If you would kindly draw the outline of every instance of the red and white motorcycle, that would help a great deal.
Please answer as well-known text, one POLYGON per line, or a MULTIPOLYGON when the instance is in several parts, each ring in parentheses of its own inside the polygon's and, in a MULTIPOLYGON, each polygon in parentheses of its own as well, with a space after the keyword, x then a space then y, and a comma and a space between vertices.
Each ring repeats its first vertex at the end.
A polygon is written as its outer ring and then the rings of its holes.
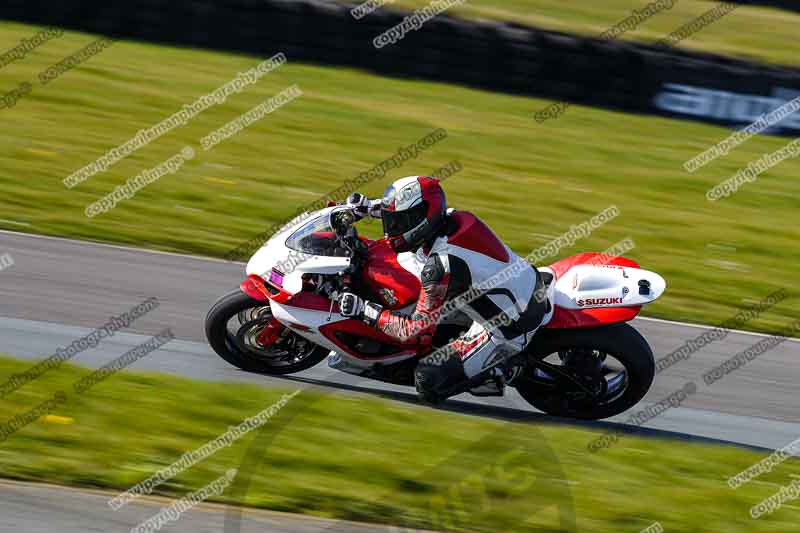
MULTIPOLYGON (((274 236, 249 260, 246 270, 248 276, 240 288, 222 297, 208 312, 205 327, 209 344, 220 357, 243 370, 268 374, 291 374, 310 368, 329 356, 329 366, 345 372, 398 385, 413 386, 413 369, 422 354, 358 320, 345 318, 338 313, 338 294, 349 291, 394 310, 412 309, 419 295, 422 263, 415 253, 395 253, 386 239, 370 240, 358 235, 352 223, 357 219, 350 208, 339 204, 299 217, 274 236)), ((555 415, 597 420, 621 413, 640 401, 654 380, 654 357, 646 340, 627 322, 637 315, 642 306, 656 300, 666 289, 664 278, 623 257, 584 252, 539 269, 549 303, 544 322, 519 358, 523 360, 524 373, 511 382, 523 398, 539 410, 555 415)), ((438 325, 434 348, 468 329, 470 324, 444 320, 438 325)), ((475 218, 467 212, 455 212, 462 225, 475 218)), ((486 243, 475 242, 466 244, 479 247, 486 243)))

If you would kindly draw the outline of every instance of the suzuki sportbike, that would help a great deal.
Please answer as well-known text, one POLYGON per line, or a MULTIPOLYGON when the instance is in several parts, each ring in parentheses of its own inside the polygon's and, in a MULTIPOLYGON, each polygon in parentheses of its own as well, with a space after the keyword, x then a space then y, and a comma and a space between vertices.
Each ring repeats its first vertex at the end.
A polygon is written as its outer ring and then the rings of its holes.
MULTIPOLYGON (((394 311, 412 310, 421 291, 420 274, 424 259, 412 252, 396 253, 386 239, 371 240, 357 234, 355 213, 347 205, 336 205, 299 217, 267 241, 246 264, 247 277, 238 289, 220 298, 207 315, 205 329, 210 346, 223 359, 242 370, 273 375, 295 374, 319 364, 327 357, 329 367, 365 378, 413 388, 413 371, 422 354, 358 320, 339 315, 338 296, 349 291, 394 311)), ((621 413, 639 402, 651 386, 655 371, 654 358, 648 343, 628 322, 665 291, 665 279, 627 258, 584 252, 538 268, 548 307, 542 324, 521 354, 515 357, 518 372, 510 383, 530 405, 548 414, 586 419, 601 419, 621 413)), ((457 211, 451 214, 456 230, 447 239, 452 244, 480 252, 498 246, 497 237, 472 214, 457 211)), ((438 323, 433 350, 469 329, 470 321, 456 318, 438 323)), ((506 387, 480 387, 498 378, 493 374, 475 378, 470 385, 475 395, 488 389, 501 396, 506 387)))

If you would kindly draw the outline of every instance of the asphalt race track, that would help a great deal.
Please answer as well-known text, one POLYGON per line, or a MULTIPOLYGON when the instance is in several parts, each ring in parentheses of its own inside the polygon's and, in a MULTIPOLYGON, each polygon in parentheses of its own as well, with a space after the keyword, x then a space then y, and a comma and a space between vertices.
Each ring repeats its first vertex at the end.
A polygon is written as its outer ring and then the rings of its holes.
MULTIPOLYGON (((337 392, 378 395, 392 400, 416 403, 412 390, 369 381, 328 369, 324 363, 293 378, 276 378, 242 372, 217 357, 204 342, 203 321, 207 310, 219 296, 237 287, 244 276, 244 264, 217 260, 0 231, 0 254, 10 253, 15 264, 0 272, 0 351, 32 361, 46 356, 149 297, 158 297, 160 306, 96 348, 78 354, 71 362, 90 367, 98 367, 169 326, 177 339, 132 365, 136 369, 161 371, 210 381, 255 383, 286 388, 321 383, 337 392)), ((646 423, 638 432, 686 438, 719 440, 759 448, 778 448, 800 437, 800 395, 795 394, 800 378, 800 344, 795 339, 783 343, 710 386, 704 384, 700 375, 763 338, 755 334, 733 332, 723 339, 706 346, 691 356, 660 373, 644 402, 656 402, 681 388, 689 381, 697 382, 697 391, 679 406, 646 423)), ((48 531, 46 516, 66 525, 64 531, 85 531, 98 526, 90 493, 24 485, 0 484, 0 514, 22 519, 6 531, 48 531), (39 507, 48 490, 59 496, 49 498, 46 509, 39 507)), ((539 414, 513 393, 506 398, 476 398, 464 395, 448 402, 447 408, 471 416, 483 416, 522 421, 575 424, 539 414)), ((636 319, 633 323, 648 340, 659 359, 703 332, 704 327, 649 319, 636 319)), ((292 518, 269 518, 271 530, 261 524, 261 531, 313 531, 314 525, 291 524, 292 518)), ((624 414, 608 421, 579 423, 604 429, 626 420, 624 414)), ((102 530, 127 529, 136 525, 109 524, 102 530)), ((194 528, 185 531, 219 531, 194 528)))
MULTIPOLYGON (((290 387, 295 385, 288 379, 249 374, 236 369, 217 357, 204 342, 203 323, 206 312, 220 295, 236 288, 244 277, 244 264, 217 260, 0 231, 0 253, 10 253, 16 264, 0 273, 0 350, 22 358, 37 359, 48 355, 116 315, 155 295, 161 306, 134 322, 125 332, 103 342, 96 348, 80 353, 71 362, 91 367, 102 365, 166 327, 170 327, 178 339, 134 364, 134 368, 167 372, 205 380, 246 382, 290 387)), ((761 339, 759 335, 733 332, 724 339, 711 344, 656 376, 654 386, 644 401, 656 402, 679 389, 688 381, 697 381, 698 391, 677 408, 670 409, 644 427, 768 448, 781 446, 800 436, 800 395, 795 394, 800 378, 800 343, 795 340, 785 342, 709 387, 702 382, 701 374, 761 339)), ((638 318, 633 324, 649 341, 657 358, 662 357, 703 332, 702 327, 638 318)), ((514 394, 509 399, 485 399, 464 395, 457 398, 464 402, 456 408, 495 416, 546 420, 514 394)), ((313 381, 321 380, 374 393, 397 391, 397 400, 413 399, 412 390, 361 379, 329 369, 324 363, 296 376, 313 381)))

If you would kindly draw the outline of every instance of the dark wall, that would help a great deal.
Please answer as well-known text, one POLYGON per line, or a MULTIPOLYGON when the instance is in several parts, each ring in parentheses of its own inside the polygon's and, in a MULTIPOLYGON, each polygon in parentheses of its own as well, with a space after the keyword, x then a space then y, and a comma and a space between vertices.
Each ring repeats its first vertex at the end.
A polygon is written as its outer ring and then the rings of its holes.
POLYGON ((800 3, 796 0, 728 0, 726 1, 738 4, 768 7, 772 7, 777 9, 781 9, 789 11, 800 12, 800 3))
MULTIPOLYGON (((346 5, 312 0, 127 0, 123 2, 75 0, 58 3, 48 0, 2 0, 0 18, 63 27, 126 38, 245 52, 264 57, 282 51, 292 61, 351 66, 393 76, 420 78, 627 111, 676 116, 733 125, 749 123, 800 92, 800 70, 764 65, 707 54, 695 54, 637 44, 599 41, 505 23, 463 21, 441 14, 395 43, 376 50, 372 39, 402 21, 406 13, 384 8, 356 21, 346 5)), ((786 120, 780 133, 800 132, 800 120, 791 123, 786 120)))

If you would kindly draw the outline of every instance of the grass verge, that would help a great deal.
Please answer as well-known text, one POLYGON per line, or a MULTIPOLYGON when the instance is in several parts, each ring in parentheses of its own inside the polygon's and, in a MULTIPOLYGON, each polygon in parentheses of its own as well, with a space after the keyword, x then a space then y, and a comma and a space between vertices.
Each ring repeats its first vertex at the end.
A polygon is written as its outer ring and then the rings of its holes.
MULTIPOLYGON (((758 520, 749 519, 748 508, 791 481, 790 475, 800 472, 795 461, 788 461, 769 474, 734 491, 726 486, 726 479, 762 459, 766 454, 737 448, 627 436, 612 448, 591 455, 585 446, 601 431, 539 422, 513 423, 467 416, 357 395, 302 391, 262 427, 157 487, 154 494, 177 497, 206 485, 232 467, 250 475, 250 489, 237 495, 235 483, 218 501, 298 513, 415 527, 478 531, 556 531, 573 516, 579 532, 638 532, 658 520, 666 531, 789 532, 797 524, 798 508, 785 508, 758 520)), ((229 427, 273 405, 287 390, 186 380, 158 373, 120 372, 79 396, 71 386, 90 371, 66 364, 0 400, 4 422, 27 411, 59 391, 66 391, 68 400, 48 416, 30 424, 0 443, 0 473, 8 478, 124 491, 226 431, 229 427)), ((0 381, 29 367, 31 363, 0 356, 0 381)))
MULTIPOLYGON (((721 322, 782 286, 791 290, 800 256, 795 220, 800 188, 797 160, 787 160, 729 198, 710 204, 704 193, 762 155, 786 145, 786 138, 757 137, 694 174, 686 174, 681 164, 729 134, 725 129, 701 124, 573 106, 562 117, 540 125, 531 116, 550 102, 424 82, 390 79, 351 70, 292 64, 292 60, 251 86, 71 190, 61 180, 129 139, 258 64, 258 59, 239 55, 120 42, 47 85, 38 87, 0 114, 9 126, 0 132, 0 228, 219 256, 392 155, 439 127, 447 129, 449 137, 361 190, 376 197, 394 179, 411 174, 424 174, 458 159, 464 169, 446 182, 449 205, 478 213, 517 252, 525 255, 614 204, 622 214, 545 262, 583 251, 601 251, 629 236, 638 246, 627 255, 667 278, 668 289, 662 300, 644 311, 651 316, 695 322, 721 322), (141 172, 161 164, 188 144, 198 153, 174 175, 164 176, 109 212, 90 219, 84 215, 85 207, 141 172), (201 138, 295 83, 304 94, 206 153, 198 146, 201 138)), ((69 32, 0 71, 0 92, 9 91, 93 40, 91 36, 69 32)), ((745 326, 756 331, 779 331, 794 318, 800 318, 800 309, 788 300, 745 326)), ((35 33, 36 27, 1 23, 0 49, 6 49, 35 33)))

